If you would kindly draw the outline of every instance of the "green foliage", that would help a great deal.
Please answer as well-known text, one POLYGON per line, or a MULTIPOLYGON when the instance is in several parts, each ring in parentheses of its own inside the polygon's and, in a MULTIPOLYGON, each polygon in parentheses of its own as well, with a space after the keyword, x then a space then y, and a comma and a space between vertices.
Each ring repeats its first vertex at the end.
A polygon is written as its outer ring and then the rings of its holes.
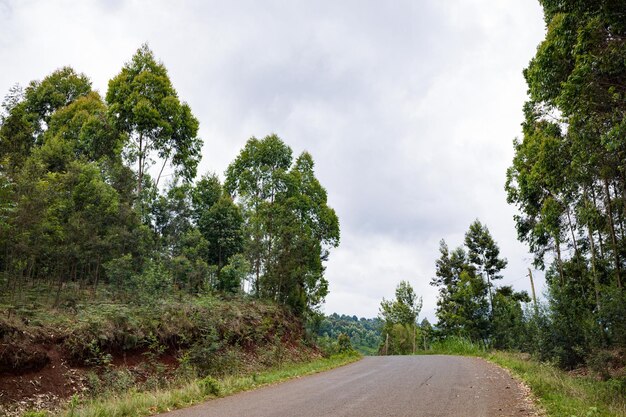
POLYGON ((23 412, 22 417, 45 417, 49 416, 49 413, 46 411, 28 411, 24 413, 23 412))
MULTIPOLYGON (((113 373, 112 354, 146 349, 146 364, 154 375, 163 370, 156 358, 167 349, 188 349, 182 368, 205 375, 233 373, 250 366, 249 356, 259 348, 266 351, 258 356, 266 365, 286 362, 294 355, 284 344, 298 345, 304 335, 303 320, 315 313, 329 291, 324 272, 330 249, 339 245, 339 220, 327 203, 327 193, 315 176, 313 157, 305 152, 293 161, 291 148, 275 135, 249 141, 227 170, 224 188, 216 175, 205 175, 194 184, 202 143, 197 136, 199 124, 188 105, 179 99, 166 70, 146 44, 142 46, 109 83, 105 100, 91 88, 91 80, 67 66, 22 89, 15 85, 4 100, 0 117, 0 309, 51 331, 36 334, 43 340, 53 334, 73 362, 98 368, 98 377, 89 377, 94 389, 102 393, 130 390, 138 383, 130 375, 113 373), (158 184, 167 165, 174 167, 174 174, 165 186, 158 184), (250 309, 239 307, 249 293, 258 298, 250 309), (55 313, 48 316, 36 312, 52 308, 55 313), (289 313, 272 303, 289 306, 289 313), (225 296, 230 302, 214 301, 225 296)), ((39 357, 29 357, 17 346, 30 337, 28 333, 11 333, 10 341, 20 353, 0 355, 12 368, 45 366, 48 356, 42 350, 39 357)), ((142 386, 162 387, 155 375, 141 382, 142 386)), ((339 350, 346 350, 351 341, 343 339, 339 350)))
POLYGON ((248 275, 250 271, 250 264, 242 254, 236 254, 231 257, 228 264, 218 273, 218 280, 217 289, 225 292, 232 293, 241 292, 244 280, 248 275))
POLYGON ((472 341, 466 338, 454 336, 448 336, 443 339, 435 341, 425 353, 432 354, 465 355, 463 356, 477 356, 481 355, 486 351, 484 345, 472 341))
POLYGON ((626 26, 623 19, 626 8, 624 2, 545 1, 541 2, 544 10, 547 32, 535 55, 524 72, 530 96, 524 108, 523 138, 514 142, 515 155, 507 174, 506 189, 509 202, 517 207, 519 214, 515 216, 518 238, 527 244, 535 257, 535 265, 541 269, 547 266, 548 304, 538 317, 529 317, 529 338, 533 341, 528 348, 540 357, 554 361, 564 368, 577 367, 595 356, 595 352, 609 348, 626 349, 624 326, 624 306, 624 273, 626 258, 626 241, 623 231, 626 212, 626 149, 625 145, 626 109, 626 26))
POLYGON ((25 90, 15 85, 4 100, 0 117, 0 297, 10 298, 12 306, 24 304, 25 282, 49 290, 54 307, 64 302, 76 303, 76 297, 88 288, 113 294, 117 300, 151 304, 170 293, 200 294, 210 291, 241 295, 245 288, 259 298, 273 300, 288 306, 303 318, 320 306, 329 290, 323 269, 330 249, 339 244, 339 224, 336 214, 327 204, 326 192, 314 175, 312 156, 305 152, 293 162, 291 149, 275 134, 260 140, 252 138, 227 170, 224 188, 215 174, 206 175, 193 185, 202 142, 197 138, 198 123, 187 104, 180 101, 166 70, 145 44, 110 82, 105 101, 91 89, 90 79, 66 66, 41 80, 31 82, 25 90), (170 182, 159 189, 160 176, 168 163, 176 169, 170 182), (152 164, 162 163, 155 181, 148 173, 152 164))
POLYGON ((303 315, 319 306, 328 292, 328 284, 323 275, 324 271, 323 261, 327 260, 329 248, 339 245, 339 223, 334 210, 327 205, 327 193, 314 176, 312 156, 303 152, 292 165, 292 151, 278 136, 272 135, 260 140, 252 137, 226 172, 225 189, 241 206, 245 222, 245 253, 251 265, 252 272, 249 277, 254 295, 274 299, 289 306, 299 314, 303 315))
POLYGON ((382 334, 384 338, 381 342, 380 351, 385 354, 407 354, 415 351, 420 342, 421 336, 417 327, 417 318, 421 310, 422 304, 421 298, 418 299, 411 285, 406 281, 401 281, 398 285, 395 292, 396 297, 395 300, 387 300, 383 299, 381 303, 379 317, 383 324, 382 334))
POLYGON ((214 378, 210 376, 207 376, 202 379, 198 383, 205 395, 219 396, 222 390, 221 384, 214 378))
POLYGON ((379 318, 367 319, 354 316, 340 315, 333 313, 332 315, 321 317, 319 322, 313 330, 318 337, 317 343, 327 345, 332 341, 338 339, 339 335, 344 334, 349 337, 351 345, 359 352, 366 355, 372 355, 376 354, 380 344, 382 323, 379 318))
POLYGON ((396 297, 395 300, 382 300, 380 308, 380 317, 385 323, 398 324, 412 324, 416 322, 418 316, 422 306, 422 300, 417 298, 411 285, 406 281, 401 281, 398 285, 395 292, 396 297))
POLYGON ((511 286, 494 287, 493 281, 502 278, 500 272, 506 265, 506 260, 499 257, 499 248, 491 236, 487 227, 476 220, 470 227, 465 236, 465 245, 456 249, 451 253, 443 240, 440 244, 440 257, 436 262, 436 275, 430 284, 439 287, 439 295, 437 313, 439 321, 437 325, 441 338, 455 337, 470 340, 475 343, 492 346, 499 349, 520 349, 526 342, 524 334, 526 324, 522 304, 531 301, 525 292, 515 292, 511 286))
POLYGON ((489 308, 487 296, 487 285, 482 276, 476 274, 476 267, 470 263, 466 251, 462 248, 458 248, 450 254, 447 246, 443 240, 440 245, 441 256, 436 262, 436 277, 431 281, 431 285, 440 286, 437 313, 439 321, 438 326, 445 336, 450 335, 468 337, 475 341, 486 340, 489 322, 488 318, 489 308))
POLYGON ((492 337, 492 346, 497 349, 518 349, 522 347, 527 336, 526 331, 524 312, 521 303, 529 303, 530 299, 526 292, 515 293, 511 286, 503 286, 496 290, 493 300, 493 317, 491 329, 492 337))
POLYGON ((156 153, 161 160, 170 161, 184 179, 190 180, 194 178, 200 157, 201 140, 196 137, 199 125, 198 121, 192 114, 188 104, 180 102, 163 64, 157 62, 152 51, 145 43, 137 51, 130 61, 125 65, 120 73, 110 81, 106 97, 110 113, 117 129, 125 133, 129 141, 127 151, 130 158, 138 161, 138 193, 141 193, 144 171, 153 163, 152 154, 156 153))
POLYGON ((348 352, 354 350, 349 336, 345 334, 340 334, 337 339, 338 349, 340 353, 343 353, 348 352))
POLYGON ((608 417, 625 415, 626 411, 625 390, 626 385, 615 380, 601 381, 594 377, 580 376, 575 376, 560 370, 548 364, 535 361, 522 354, 502 352, 493 352, 486 356, 489 360, 509 369, 529 386, 540 404, 550 416, 561 416, 565 417, 578 416, 582 417, 587 415, 608 417))

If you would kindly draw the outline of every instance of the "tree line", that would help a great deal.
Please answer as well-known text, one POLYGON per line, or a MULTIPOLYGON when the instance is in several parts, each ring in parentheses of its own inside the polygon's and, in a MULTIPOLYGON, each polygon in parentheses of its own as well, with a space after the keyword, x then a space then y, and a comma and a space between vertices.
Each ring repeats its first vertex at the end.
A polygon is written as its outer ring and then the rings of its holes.
POLYGON ((316 323, 316 334, 323 339, 318 341, 318 344, 324 345, 324 337, 329 341, 339 340, 340 335, 346 335, 355 349, 360 352, 367 355, 375 354, 378 349, 380 341, 382 324, 378 318, 358 318, 357 316, 341 315, 334 313, 319 319, 319 323, 316 323))
POLYGON ((529 99, 524 106, 523 137, 514 142, 515 156, 507 174, 506 188, 508 199, 518 210, 515 220, 519 238, 535 256, 534 266, 546 270, 547 302, 537 318, 538 335, 537 350, 544 358, 556 358, 563 366, 571 367, 590 359, 599 351, 626 347, 626 296, 624 291, 626 263, 626 56, 626 3, 617 1, 594 1, 590 2, 541 0, 548 33, 524 73, 528 85, 529 99))
POLYGON ((228 293, 244 292, 288 306, 300 315, 317 308, 328 292, 328 284, 323 274, 330 250, 339 244, 339 221, 333 209, 327 205, 327 192, 315 177, 313 157, 306 151, 294 158, 292 149, 275 135, 250 139, 226 171, 223 184, 216 174, 207 173, 195 181, 203 142, 198 136, 199 122, 187 104, 180 100, 164 66, 147 46, 143 45, 110 82, 104 98, 95 90, 87 76, 67 67, 55 71, 40 81, 31 81, 25 89, 15 85, 3 101, 0 119, 0 289, 12 302, 29 287, 48 286, 55 289, 55 305, 63 291, 108 289, 116 297, 129 300, 145 294, 157 295, 182 291, 196 293, 207 290, 228 293), (164 185, 166 167, 174 173, 164 185))
MULTIPOLYGON (((514 141, 515 155, 506 176, 507 201, 518 209, 515 222, 519 240, 527 244, 534 257, 533 267, 544 270, 547 287, 544 301, 531 306, 526 292, 517 292, 508 286, 496 286, 506 262, 485 226, 477 221, 470 226, 462 246, 452 250, 442 241, 432 284, 439 288, 435 337, 461 336, 490 347, 526 351, 566 368, 587 364, 600 370, 604 376, 609 365, 620 363, 619 355, 626 347, 626 294, 624 290, 626 275, 626 64, 626 3, 618 1, 541 0, 547 29, 546 36, 524 73, 530 97, 524 106, 523 137, 514 141)), ((383 302, 381 313, 387 324, 387 333, 393 335, 394 320, 383 302)), ((404 323, 415 328, 416 321, 412 317, 404 323)), ((407 297, 397 293, 397 302, 407 297)))
POLYGON ((436 261, 436 272, 430 283, 439 289, 436 314, 438 320, 435 327, 425 318, 418 324, 418 317, 422 307, 422 300, 407 281, 401 281, 396 288, 395 299, 381 301, 379 318, 383 324, 379 352, 383 354, 408 354, 423 350, 428 350, 433 342, 452 337, 464 338, 483 346, 501 349, 520 349, 524 347, 527 322, 523 306, 531 300, 526 292, 517 292, 510 286, 497 286, 495 282, 502 278, 501 272, 507 265, 506 259, 501 257, 499 248, 486 226, 476 219, 470 226, 465 236, 463 245, 451 250, 443 239, 440 243, 440 257, 436 261))

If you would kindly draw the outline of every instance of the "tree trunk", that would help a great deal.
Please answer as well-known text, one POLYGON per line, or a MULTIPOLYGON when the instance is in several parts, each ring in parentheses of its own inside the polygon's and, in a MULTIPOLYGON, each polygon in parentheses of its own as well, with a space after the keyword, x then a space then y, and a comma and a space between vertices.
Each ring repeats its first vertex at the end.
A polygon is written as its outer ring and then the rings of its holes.
POLYGON ((138 178, 137 191, 138 197, 139 197, 142 191, 143 168, 144 161, 143 154, 143 135, 139 133, 139 143, 138 166, 138 178))
MULTIPOLYGON (((589 239, 591 255, 592 272, 595 294, 597 311, 600 312, 600 299, 599 286, 597 274, 597 270, 596 263, 597 265, 596 254, 594 236, 592 230, 591 225, 588 221, 587 223, 588 237, 589 239)), ((588 201, 587 189, 585 187, 584 192, 585 205, 588 201)))
POLYGON ((621 271, 620 262, 614 225, 610 193, 609 188, 608 180, 604 178, 604 186, 606 198, 607 211, 607 215, 609 219, 610 230, 613 250, 617 281, 617 285, 621 290, 621 271))
POLYGON ((555 248, 557 256, 557 262, 559 267, 559 271, 561 284, 563 286, 565 281, 564 276, 562 258, 561 259, 560 241, 557 239, 555 239, 555 248))
POLYGON ((164 169, 169 159, 169 157, 167 157, 164 161, 161 169, 157 178, 156 183, 157 188, 159 183, 159 182, 164 169))
MULTIPOLYGON (((599 241, 599 250, 600 258, 604 260, 604 245, 602 237, 602 231, 598 229, 599 241)), ((599 211, 597 203, 595 190, 592 185, 591 189, 592 197, 592 199, 595 210, 599 211)))
POLYGON ((578 255, 578 247, 575 235, 574 230, 571 219, 569 207, 566 207, 566 211, 568 222, 569 227, 571 234, 572 237, 575 254, 576 255, 578 255))

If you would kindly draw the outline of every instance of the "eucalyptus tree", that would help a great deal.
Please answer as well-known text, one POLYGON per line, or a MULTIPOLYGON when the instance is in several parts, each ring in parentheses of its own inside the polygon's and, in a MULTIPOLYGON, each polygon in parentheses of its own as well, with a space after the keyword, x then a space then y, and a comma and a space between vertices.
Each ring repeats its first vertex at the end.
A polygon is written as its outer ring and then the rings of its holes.
POLYGON ((383 352, 386 354, 407 354, 415 351, 417 342, 417 319, 422 307, 422 298, 418 297, 411 285, 406 281, 401 281, 397 286, 395 292, 395 299, 391 300, 382 299, 379 312, 379 318, 383 323, 383 352))
POLYGON ((476 269, 469 259, 466 248, 458 247, 451 252, 443 239, 440 244, 440 257, 436 262, 436 275, 432 278, 430 285, 439 287, 439 294, 436 313, 438 320, 438 325, 444 336, 459 336, 468 337, 475 341, 486 341, 489 337, 489 306, 487 296, 487 284, 480 274, 476 274, 476 269))
POLYGON ((270 298, 290 306, 298 313, 303 314, 321 304, 328 291, 328 284, 324 276, 324 262, 328 257, 329 250, 339 244, 339 221, 335 212, 327 203, 327 193, 315 176, 313 159, 306 151, 292 163, 292 150, 275 134, 261 139, 251 138, 235 160, 226 171, 225 188, 241 206, 244 220, 245 240, 245 253, 252 269, 251 279, 253 292, 259 297, 270 298))
POLYGON ((276 197, 278 217, 274 218, 276 242, 270 255, 271 260, 264 278, 265 287, 277 299, 289 305, 298 312, 304 312, 320 305, 328 292, 328 283, 324 276, 325 267, 322 262, 327 261, 330 249, 338 246, 340 238, 339 220, 335 212, 327 203, 327 192, 315 176, 313 158, 307 151, 298 157, 286 176, 286 188, 276 197))
POLYGON ((191 180, 195 177, 197 165, 199 161, 202 142, 197 136, 199 122, 193 115, 189 106, 185 103, 180 101, 163 64, 157 61, 149 47, 145 43, 137 51, 130 61, 124 65, 121 72, 109 82, 106 100, 116 128, 127 135, 127 151, 129 158, 137 162, 137 193, 141 195, 144 174, 148 168, 156 162, 155 157, 159 157, 163 164, 156 179, 157 185, 166 163, 171 163, 180 177, 186 180, 191 180))
POLYGON ((244 213, 246 232, 249 238, 246 244, 246 254, 253 270, 252 284, 254 292, 257 296, 261 296, 261 277, 267 270, 271 261, 270 256, 276 237, 275 221, 277 216, 276 198, 278 194, 286 190, 285 176, 292 163, 292 151, 277 135, 270 135, 260 140, 253 137, 248 141, 235 160, 228 167, 226 171, 226 180, 224 186, 227 192, 239 202, 244 213))
POLYGON ((12 88, 3 103, 3 114, 0 120, 0 160, 4 160, 5 170, 12 172, 21 167, 34 146, 41 146, 44 133, 48 130, 48 126, 53 115, 56 111, 69 105, 81 97, 86 96, 92 93, 90 80, 83 74, 79 74, 69 67, 65 67, 52 73, 40 81, 36 80, 30 82, 24 91, 18 85, 12 88))
POLYGON ((626 257, 626 90, 626 3, 617 1, 582 2, 571 0, 542 0, 547 32, 524 73, 528 85, 529 99, 524 107, 523 137, 515 142, 515 156, 507 174, 508 201, 519 209, 515 218, 520 240, 526 242, 536 257, 537 266, 544 267, 544 259, 553 260, 548 276, 551 323, 563 336, 552 342, 563 351, 576 347, 580 353, 572 353, 566 361, 569 367, 581 361, 594 344, 626 344, 626 339, 611 339, 619 325, 612 317, 625 313, 624 307, 617 308, 613 300, 621 298, 626 257), (582 335, 573 342, 573 332, 582 335), (573 313, 579 320, 570 320, 573 313), (585 322, 595 323, 590 328, 585 322))
POLYGON ((487 227, 478 220, 474 220, 465 236, 465 245, 468 250, 468 256, 469 260, 475 267, 476 272, 486 278, 487 288, 489 295, 490 308, 493 312, 493 300, 492 289, 493 285, 492 281, 502 279, 500 272, 507 266, 507 260, 499 257, 500 252, 499 248, 493 239, 487 227))

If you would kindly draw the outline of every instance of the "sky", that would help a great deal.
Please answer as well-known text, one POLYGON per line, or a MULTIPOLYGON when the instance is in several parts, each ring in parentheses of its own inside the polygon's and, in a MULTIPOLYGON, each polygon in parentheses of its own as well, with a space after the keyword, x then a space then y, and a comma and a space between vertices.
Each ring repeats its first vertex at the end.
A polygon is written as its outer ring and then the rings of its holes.
MULTIPOLYGON (((445 0, 247 1, 24 1, 0 0, 0 95, 5 95, 14 84, 27 85, 30 80, 41 79, 56 69, 68 65, 92 78, 94 88, 105 96, 108 80, 115 76, 144 41, 166 67, 181 100, 186 101, 200 122, 200 136, 204 142, 199 174, 215 172, 221 175, 249 138, 277 134, 293 149, 295 156, 305 150, 313 155, 317 177, 328 192, 328 204, 336 210, 341 224, 341 245, 331 252, 325 273, 331 287, 323 311, 368 317, 377 316, 381 298, 393 298, 396 285, 406 279, 423 298, 422 316, 435 320, 437 289, 428 284, 433 276, 441 238, 452 248, 460 245, 471 222, 477 218, 487 225, 509 263, 501 282, 522 291, 531 289, 526 275, 532 259, 524 245, 517 241, 513 217, 517 210, 506 204, 505 173, 513 158, 513 139, 521 135, 522 109, 527 90, 522 73, 545 34, 541 8, 536 0, 445 0)), ((536 270, 538 296, 544 287, 541 273, 536 270)))

